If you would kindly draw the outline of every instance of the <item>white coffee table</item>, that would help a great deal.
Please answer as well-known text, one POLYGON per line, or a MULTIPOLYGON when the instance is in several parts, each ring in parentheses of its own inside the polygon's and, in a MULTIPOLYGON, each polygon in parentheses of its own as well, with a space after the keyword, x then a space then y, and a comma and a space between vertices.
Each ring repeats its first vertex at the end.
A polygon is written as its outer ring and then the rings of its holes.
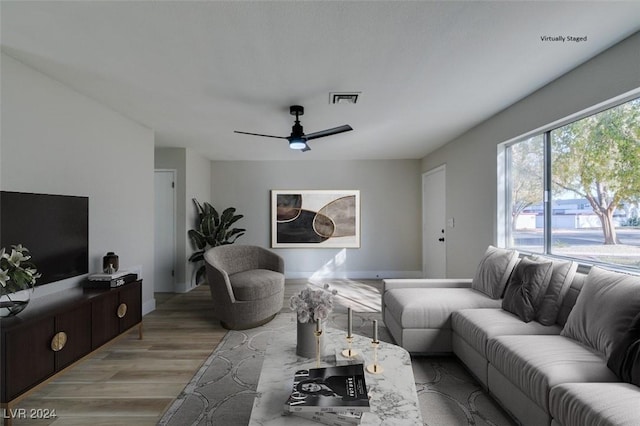
MULTIPOLYGON (((295 354, 296 336, 295 316, 284 315, 280 314, 274 321, 280 322, 267 349, 257 388, 257 395, 254 401, 249 426, 318 425, 315 421, 304 419, 298 416, 284 414, 284 403, 291 392, 294 372, 302 368, 315 368, 316 360, 299 357, 295 354)), ((408 352, 401 347, 380 341, 378 349, 378 360, 384 369, 384 373, 376 375, 365 372, 370 397, 371 412, 364 413, 361 425, 402 425, 413 426, 423 424, 418 402, 411 362, 408 352)), ((336 365, 335 349, 346 347, 345 332, 330 328, 325 328, 325 354, 320 366, 336 365)), ((370 338, 354 335, 353 347, 363 355, 365 366, 373 362, 373 351, 370 338)))

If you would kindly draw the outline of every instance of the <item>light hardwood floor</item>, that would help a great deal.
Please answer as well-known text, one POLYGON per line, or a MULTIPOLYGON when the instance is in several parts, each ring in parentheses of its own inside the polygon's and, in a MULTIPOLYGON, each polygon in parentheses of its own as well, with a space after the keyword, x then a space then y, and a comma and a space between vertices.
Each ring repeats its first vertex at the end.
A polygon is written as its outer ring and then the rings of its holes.
POLYGON ((81 360, 17 403, 12 405, 12 410, 24 408, 28 418, 31 409, 55 410, 56 419, 13 419, 13 425, 97 426, 154 425, 218 344, 226 332, 210 314, 211 301, 208 286, 201 286, 186 294, 170 295, 156 294, 157 309, 143 318, 143 339, 139 340, 137 327, 81 360))

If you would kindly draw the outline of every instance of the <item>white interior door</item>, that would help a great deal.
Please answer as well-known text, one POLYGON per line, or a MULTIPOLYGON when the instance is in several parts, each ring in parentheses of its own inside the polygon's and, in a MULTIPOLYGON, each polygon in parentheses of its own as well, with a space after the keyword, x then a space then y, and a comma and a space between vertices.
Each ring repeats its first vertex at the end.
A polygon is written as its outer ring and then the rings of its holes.
POLYGON ((446 231, 446 167, 444 165, 423 174, 422 185, 423 239, 423 275, 427 278, 446 278, 446 231))
POLYGON ((156 170, 154 174, 155 192, 155 231, 154 254, 154 292, 174 292, 175 258, 175 247, 176 243, 175 232, 175 225, 176 221, 175 216, 175 170, 156 170))

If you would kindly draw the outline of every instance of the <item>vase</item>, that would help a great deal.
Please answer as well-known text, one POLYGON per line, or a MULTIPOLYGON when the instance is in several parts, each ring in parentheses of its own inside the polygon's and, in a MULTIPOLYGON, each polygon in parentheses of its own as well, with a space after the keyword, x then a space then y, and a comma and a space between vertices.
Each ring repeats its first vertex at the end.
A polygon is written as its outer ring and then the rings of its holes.
POLYGON ((0 296, 0 317, 3 318, 17 315, 26 308, 29 302, 31 297, 32 289, 26 289, 20 291, 0 296))
MULTIPOLYGON (((296 354, 303 357, 310 358, 316 358, 316 335, 315 337, 316 324, 314 321, 310 321, 303 323, 297 320, 297 337, 296 354)), ((320 336, 320 342, 319 347, 321 356, 323 355, 324 341, 324 331, 320 336)), ((322 329, 324 330, 324 324, 321 322, 322 329)))
POLYGON ((103 272, 105 273, 112 274, 118 271, 119 267, 119 257, 113 252, 108 252, 103 258, 103 272))

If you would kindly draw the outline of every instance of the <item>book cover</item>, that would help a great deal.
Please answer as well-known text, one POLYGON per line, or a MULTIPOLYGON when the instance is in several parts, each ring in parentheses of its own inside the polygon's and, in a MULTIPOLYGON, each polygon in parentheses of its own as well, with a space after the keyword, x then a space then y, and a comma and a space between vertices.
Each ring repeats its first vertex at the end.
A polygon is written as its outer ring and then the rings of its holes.
POLYGON ((355 411, 359 412, 370 411, 368 395, 364 372, 363 364, 354 364, 341 366, 305 369, 296 371, 293 382, 292 392, 285 404, 285 411, 298 412, 355 411))

